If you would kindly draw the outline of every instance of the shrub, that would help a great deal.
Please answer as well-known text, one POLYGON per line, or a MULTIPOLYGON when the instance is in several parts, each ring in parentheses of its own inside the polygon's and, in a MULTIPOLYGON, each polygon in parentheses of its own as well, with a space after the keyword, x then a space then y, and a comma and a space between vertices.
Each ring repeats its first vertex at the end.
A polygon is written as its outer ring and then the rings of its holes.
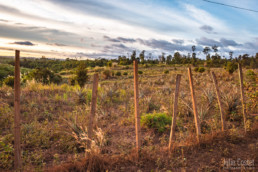
POLYGON ((249 80, 254 81, 256 80, 256 75, 254 71, 252 70, 247 70, 246 75, 249 80))
POLYGON ((111 71, 109 70, 104 70, 102 74, 103 74, 104 79, 107 79, 111 77, 111 71))
POLYGON ((205 68, 203 67, 196 67, 195 66, 194 71, 197 72, 203 73, 205 70, 205 68))
POLYGON ((60 75, 56 74, 47 68, 39 68, 34 70, 26 76, 28 80, 29 79, 34 79, 38 82, 40 82, 44 84, 48 84, 53 83, 58 84, 62 82, 62 77, 60 75))
POLYGON ((229 72, 229 74, 231 74, 238 68, 236 63, 228 62, 225 69, 227 69, 225 70, 229 72))
POLYGON ((8 77, 4 79, 3 83, 8 86, 13 87, 14 87, 14 76, 8 76, 8 77))
POLYGON ((57 75, 54 75, 51 82, 55 84, 60 84, 62 81, 62 77, 61 76, 56 74, 57 75))
POLYGON ((141 74, 139 75, 143 74, 143 71, 138 71, 138 74, 141 74))
POLYGON ((169 72, 169 70, 165 70, 164 73, 164 74, 168 74, 169 72))
POLYGON ((196 72, 198 72, 199 68, 200 67, 195 67, 194 70, 196 72))
POLYGON ((205 69, 204 67, 199 67, 198 72, 202 73, 206 70, 205 69))
POLYGON ((154 113, 152 114, 146 114, 141 117, 141 124, 144 125, 149 128, 152 128, 159 131, 159 132, 163 132, 170 127, 168 126, 171 125, 172 118, 167 115, 168 114, 162 113, 154 113))
POLYGON ((114 74, 117 76, 121 76, 121 71, 120 73, 119 71, 114 74))
POLYGON ((110 62, 107 62, 107 67, 112 67, 112 61, 108 61, 110 62))
POLYGON ((125 67, 122 68, 124 69, 129 69, 129 66, 125 66, 125 67))
POLYGON ((79 65, 79 67, 77 69, 75 74, 76 74, 75 80, 76 80, 81 88, 84 87, 84 86, 86 83, 88 79, 88 77, 87 72, 88 72, 85 65, 79 65))
POLYGON ((70 85, 74 86, 76 83, 76 79, 74 78, 70 78, 69 81, 70 85))
POLYGON ((150 66, 148 64, 144 64, 144 68, 148 68, 150 66))
POLYGON ((125 76, 129 74, 126 72, 123 73, 124 77, 125 76))

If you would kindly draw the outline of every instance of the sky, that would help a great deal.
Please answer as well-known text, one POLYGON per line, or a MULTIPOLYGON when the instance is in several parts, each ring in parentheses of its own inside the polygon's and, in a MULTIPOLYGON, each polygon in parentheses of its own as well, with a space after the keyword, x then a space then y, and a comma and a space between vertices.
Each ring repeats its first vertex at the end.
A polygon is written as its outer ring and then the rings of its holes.
MULTIPOLYGON (((191 46, 195 45, 198 57, 204 58, 202 51, 205 46, 210 46, 217 45, 221 56, 228 57, 230 51, 234 51, 234 56, 241 54, 246 54, 253 55, 258 52, 258 13, 210 3, 202 0, 7 0, 0 0, 0 56, 4 56, 13 55, 15 49, 21 50, 21 56, 28 57, 69 58, 83 59, 106 58, 116 58, 121 55, 129 56, 135 49, 138 55, 144 49, 147 54, 151 53, 153 57, 157 57, 162 53, 173 55, 177 51, 186 55, 193 52, 191 46)), ((254 10, 258 9, 258 0, 214 0, 212 1, 254 10)))

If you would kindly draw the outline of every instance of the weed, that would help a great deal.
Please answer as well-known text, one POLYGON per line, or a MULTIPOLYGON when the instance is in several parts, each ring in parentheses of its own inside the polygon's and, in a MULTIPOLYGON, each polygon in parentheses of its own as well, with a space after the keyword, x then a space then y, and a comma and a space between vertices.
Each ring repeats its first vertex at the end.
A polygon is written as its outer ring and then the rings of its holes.
POLYGON ((152 114, 146 114, 141 117, 141 123, 149 128, 153 128, 153 129, 157 130, 162 133, 163 132, 167 129, 168 129, 170 124, 171 124, 172 119, 167 114, 161 113, 154 113, 152 114))

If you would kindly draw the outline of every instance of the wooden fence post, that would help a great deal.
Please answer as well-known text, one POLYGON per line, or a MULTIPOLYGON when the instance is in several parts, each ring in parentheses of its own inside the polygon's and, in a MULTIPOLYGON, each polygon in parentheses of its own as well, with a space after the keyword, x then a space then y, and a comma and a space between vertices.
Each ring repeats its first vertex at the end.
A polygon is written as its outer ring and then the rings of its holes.
POLYGON ((223 132, 226 128, 225 123, 225 120, 223 112, 221 100, 220 98, 220 94, 217 81, 216 76, 214 73, 215 72, 210 73, 212 74, 213 81, 217 96, 218 103, 220 111, 221 116, 222 130, 223 132))
POLYGON ((199 122, 199 117, 197 109, 196 100, 194 90, 192 75, 191 69, 189 66, 188 71, 189 81, 191 93, 192 100, 193 110, 194 114, 195 122, 197 137, 198 142, 199 142, 199 138, 201 134, 201 132, 199 122))
POLYGON ((21 93, 20 86, 20 52, 21 51, 17 50, 15 52, 15 69, 14 88, 14 157, 15 155, 14 162, 14 166, 15 170, 19 171, 20 170, 22 166, 21 151, 21 138, 20 119, 20 91, 21 93))
POLYGON ((246 116, 245 101, 244 89, 243 82, 243 78, 242 67, 240 63, 239 62, 238 67, 239 72, 240 84, 241 97, 242 107, 243 112, 244 126, 246 132, 246 116))
MULTIPOLYGON (((89 118, 88 127, 88 135, 89 139, 92 139, 93 133, 94 120, 96 111, 97 98, 98 84, 99 77, 97 73, 95 75, 94 73, 93 84, 92 93, 91 106, 91 110, 89 118)), ((88 144, 88 148, 91 148, 91 141, 89 141, 88 144)))
POLYGON ((178 103, 179 91, 181 76, 180 74, 177 74, 176 79, 176 86, 174 98, 173 113, 171 128, 170 136, 169 145, 169 151, 171 151, 172 147, 172 143, 175 139, 173 138, 175 138, 175 134, 176 120, 177 115, 178 111, 178 103))
POLYGON ((139 156, 139 150, 141 145, 140 130, 140 123, 139 106, 139 96, 138 79, 138 64, 136 59, 133 63, 134 63, 134 95, 135 111, 135 124, 136 140, 136 147, 137 153, 139 156))

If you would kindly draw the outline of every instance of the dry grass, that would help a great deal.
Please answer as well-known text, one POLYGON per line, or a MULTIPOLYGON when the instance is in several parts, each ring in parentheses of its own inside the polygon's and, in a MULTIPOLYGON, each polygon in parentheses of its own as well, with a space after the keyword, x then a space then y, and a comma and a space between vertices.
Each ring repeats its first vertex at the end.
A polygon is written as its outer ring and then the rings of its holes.
MULTIPOLYGON (((192 109, 190 91, 186 68, 180 67, 155 67, 140 68, 144 73, 139 77, 140 101, 140 113, 165 113, 171 116, 173 102, 172 98, 175 90, 175 80, 176 74, 182 74, 180 90, 179 111, 176 130, 176 140, 173 154, 169 156, 166 148, 168 144, 169 130, 159 133, 152 129, 142 127, 143 145, 140 160, 136 162, 136 155, 134 150, 135 144, 134 112, 132 68, 128 69, 118 67, 114 69, 122 72, 128 72, 128 76, 113 77, 109 79, 100 79, 96 119, 98 128, 101 128, 102 132, 96 133, 95 141, 99 151, 94 151, 85 160, 83 158, 87 149, 84 144, 87 139, 87 133, 86 126, 90 109, 90 92, 92 85, 90 80, 84 89, 85 94, 81 95, 85 103, 78 103, 78 86, 71 86, 64 84, 59 86, 53 85, 48 86, 33 82, 29 83, 22 88, 21 106, 22 122, 22 142, 24 170, 32 169, 36 171, 47 169, 57 171, 101 171, 107 169, 115 171, 136 171, 140 169, 144 171, 159 170, 180 170, 184 168, 188 168, 195 171, 206 166, 216 170, 221 169, 217 162, 213 166, 201 153, 211 158, 216 157, 214 161, 221 161, 222 153, 229 157, 235 154, 241 158, 242 155, 237 153, 237 148, 241 148, 242 140, 248 138, 249 141, 242 143, 247 146, 257 140, 257 135, 253 133, 253 140, 247 135, 242 134, 243 124, 237 72, 230 76, 221 69, 210 69, 215 72, 218 80, 223 102, 224 112, 227 118, 226 123, 229 129, 234 135, 220 133, 221 127, 219 110, 210 74, 206 71, 202 74, 193 72, 194 83, 198 109, 203 134, 201 144, 196 145, 195 127, 192 109), (228 138, 234 138, 241 145, 234 146, 233 142, 224 140, 228 138), (198 167, 193 158, 198 155, 201 163, 198 167), (169 74, 164 74, 164 70, 169 70, 169 74), (77 129, 72 127, 76 123, 77 129), (222 142, 216 146, 217 141, 222 142), (98 142, 98 138, 104 139, 98 142)), ((6 87, 0 87, 0 127, 1 141, 5 143, 5 148, 12 150, 13 137, 12 133, 13 127, 13 89, 6 87)), ((248 106, 248 114, 257 114, 257 89, 255 84, 245 78, 245 83, 249 87, 245 90, 248 106)), ((4 157, 8 161, 1 161, 0 170, 12 170, 13 152, 0 151, 0 157, 4 157)), ((248 120, 249 130, 253 131, 257 123, 257 117, 249 115, 248 120)), ((249 157, 243 151, 243 157, 249 157)), ((255 153, 250 149, 248 153, 255 153)), ((250 158, 255 157, 251 154, 250 158)))

